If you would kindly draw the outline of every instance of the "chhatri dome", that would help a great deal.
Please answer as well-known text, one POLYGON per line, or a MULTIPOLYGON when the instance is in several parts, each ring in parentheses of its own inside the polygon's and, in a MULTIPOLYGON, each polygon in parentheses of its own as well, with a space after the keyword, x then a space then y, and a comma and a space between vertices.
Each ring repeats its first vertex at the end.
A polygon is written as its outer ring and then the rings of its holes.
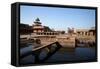
POLYGON ((34 21, 40 21, 40 19, 38 18, 34 21))
POLYGON ((36 18, 34 22, 35 25, 41 25, 40 19, 38 18, 36 18))

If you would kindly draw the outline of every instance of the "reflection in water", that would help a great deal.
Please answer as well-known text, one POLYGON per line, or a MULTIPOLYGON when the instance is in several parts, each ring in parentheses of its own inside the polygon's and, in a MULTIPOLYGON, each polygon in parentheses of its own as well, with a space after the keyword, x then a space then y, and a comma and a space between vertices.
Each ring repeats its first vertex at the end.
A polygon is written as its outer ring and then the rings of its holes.
MULTIPOLYGON (((74 48, 62 48, 54 54, 47 60, 44 62, 58 62, 62 61, 60 62, 67 61, 65 62, 70 61, 74 61, 87 60, 91 60, 95 59, 95 48, 91 47, 86 47, 88 48, 84 47, 78 47, 74 48)), ((33 63, 34 65, 34 59, 35 61, 34 55, 31 54, 21 59, 20 62, 22 64, 30 64, 28 63, 32 64, 33 63)), ((27 46, 29 47, 21 48, 20 50, 20 54, 23 54, 29 51, 32 51, 32 45, 27 46)), ((43 49, 41 52, 39 57, 41 61, 47 54, 48 49, 47 51, 47 49, 43 49)))

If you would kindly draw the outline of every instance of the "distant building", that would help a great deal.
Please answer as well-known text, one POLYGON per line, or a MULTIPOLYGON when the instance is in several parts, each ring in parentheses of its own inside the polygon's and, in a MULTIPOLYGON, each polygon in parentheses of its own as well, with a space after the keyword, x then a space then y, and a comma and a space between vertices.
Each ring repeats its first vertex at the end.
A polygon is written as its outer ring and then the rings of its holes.
POLYGON ((78 29, 76 30, 76 34, 79 36, 95 36, 96 32, 95 28, 90 28, 92 29, 78 29))

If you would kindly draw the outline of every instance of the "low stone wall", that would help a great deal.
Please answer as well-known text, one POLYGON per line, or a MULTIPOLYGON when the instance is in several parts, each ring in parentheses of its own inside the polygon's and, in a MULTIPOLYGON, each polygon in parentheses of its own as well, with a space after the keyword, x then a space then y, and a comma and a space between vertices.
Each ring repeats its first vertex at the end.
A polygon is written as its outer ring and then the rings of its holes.
POLYGON ((64 47, 75 47, 75 38, 67 39, 68 38, 63 39, 65 38, 41 38, 43 39, 40 38, 42 44, 45 45, 49 43, 51 43, 57 41, 64 47))
MULTIPOLYGON (((33 37, 29 38, 34 40, 35 39, 40 39, 42 45, 46 45, 53 42, 57 41, 64 47, 69 47, 74 48, 77 44, 80 45, 81 43, 85 44, 86 43, 92 45, 90 44, 95 43, 95 36, 68 36, 62 35, 64 36, 61 35, 59 36, 54 36, 56 37, 50 36, 46 37, 44 36, 40 37, 42 36, 39 36, 36 38, 33 37), (77 40, 77 41, 76 42, 76 40, 77 40)), ((26 38, 27 39, 22 39, 21 37, 20 42, 22 43, 26 43, 35 42, 31 40, 30 40, 26 38)), ((24 36, 23 38, 25 38, 24 36)), ((85 46, 85 45, 84 44, 84 46, 85 46)))

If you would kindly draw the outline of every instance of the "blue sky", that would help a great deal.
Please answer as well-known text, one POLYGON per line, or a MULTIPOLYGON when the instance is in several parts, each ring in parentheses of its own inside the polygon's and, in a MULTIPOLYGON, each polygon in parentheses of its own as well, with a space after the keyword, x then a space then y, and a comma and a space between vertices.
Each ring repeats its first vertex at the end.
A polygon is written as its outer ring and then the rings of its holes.
POLYGON ((31 6, 27 6, 23 5, 20 7, 20 17, 21 15, 20 19, 21 21, 19 22, 26 24, 32 25, 35 19, 38 17, 42 23, 42 25, 48 26, 52 29, 59 30, 67 30, 69 26, 70 27, 72 28, 72 27, 77 29, 82 28, 90 28, 95 26, 95 10, 91 9, 83 9, 67 8, 62 8, 48 7, 50 8, 46 7, 31 6))

